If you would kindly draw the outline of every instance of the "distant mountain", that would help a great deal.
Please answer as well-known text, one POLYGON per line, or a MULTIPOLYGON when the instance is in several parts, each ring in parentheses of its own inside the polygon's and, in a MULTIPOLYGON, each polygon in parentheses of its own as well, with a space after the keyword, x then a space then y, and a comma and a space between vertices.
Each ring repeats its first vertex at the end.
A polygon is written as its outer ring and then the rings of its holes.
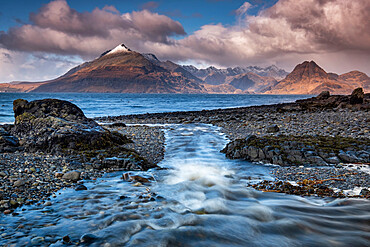
POLYGON ((243 94, 255 93, 276 94, 318 94, 322 91, 327 90, 334 94, 350 94, 354 88, 361 87, 368 92, 370 88, 370 78, 362 72, 354 71, 340 75, 326 72, 314 62, 305 62, 296 66, 290 74, 285 71, 274 66, 263 68, 255 66, 220 69, 212 66, 205 69, 199 69, 191 65, 182 66, 170 61, 161 61, 152 53, 143 54, 133 51, 123 44, 105 52, 92 61, 84 63, 71 69, 65 74, 55 79, 41 82, 16 82, 0 84, 0 92, 100 92, 123 93, 178 93, 243 94), (283 80, 277 81, 284 76, 283 80))
POLYGON ((278 80, 282 79, 289 73, 284 70, 279 68, 274 65, 264 68, 256 66, 240 67, 221 69, 211 66, 205 69, 199 69, 192 65, 184 65, 182 67, 194 75, 203 80, 208 84, 217 85, 225 83, 230 80, 230 76, 231 77, 242 74, 246 74, 251 72, 264 77, 271 77, 278 80))
POLYGON ((255 93, 264 93, 266 89, 276 85, 278 81, 272 77, 261 76, 257 74, 251 72, 244 74, 240 74, 233 77, 229 84, 233 86, 238 89, 242 90, 246 92, 255 93))
MULTIPOLYGON (((198 82, 200 80, 181 68, 175 68, 167 69, 171 66, 163 67, 160 62, 157 63, 155 55, 142 54, 130 50, 123 43, 115 48, 105 52, 98 58, 92 61, 87 62, 72 69, 62 76, 53 80, 38 83, 38 86, 29 90, 35 92, 100 92, 123 93, 206 93, 205 88, 198 82)), ((31 84, 23 82, 17 85, 18 89, 22 85, 31 84)))
POLYGON ((313 61, 306 61, 301 64, 297 65, 291 73, 286 76, 286 78, 276 84, 276 85, 266 89, 265 93, 272 94, 318 94, 324 90, 329 91, 334 94, 348 94, 358 87, 362 87, 367 92, 370 88, 370 78, 364 73, 357 71, 353 71, 345 74, 339 75, 332 73, 328 73, 319 66, 313 61))

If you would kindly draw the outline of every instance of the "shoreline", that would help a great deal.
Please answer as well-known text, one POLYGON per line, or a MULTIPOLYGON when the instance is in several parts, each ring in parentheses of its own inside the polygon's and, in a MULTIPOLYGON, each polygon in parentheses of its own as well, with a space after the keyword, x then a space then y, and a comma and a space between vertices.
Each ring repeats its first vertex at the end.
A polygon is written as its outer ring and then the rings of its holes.
MULTIPOLYGON (((282 134, 288 134, 299 136, 320 134, 324 136, 339 135, 351 138, 356 138, 360 136, 366 140, 370 139, 369 119, 367 117, 369 110, 355 108, 349 109, 345 108, 335 109, 304 110, 297 108, 297 103, 284 103, 280 104, 196 111, 144 114, 94 118, 94 120, 108 124, 103 127, 110 129, 110 123, 120 123, 122 124, 111 128, 131 138, 133 143, 124 144, 126 148, 133 149, 153 164, 160 162, 164 156, 165 144, 164 133, 161 127, 145 126, 145 124, 179 124, 200 123, 211 124, 219 127, 222 132, 229 138, 231 142, 249 135, 253 134, 259 137, 270 136, 278 136, 282 134), (273 133, 267 129, 275 124, 279 130, 273 133), (134 124, 144 124, 139 126, 134 124)), ((10 154, 0 154, 0 163, 1 169, 0 178, 3 182, 0 191, 0 210, 8 214, 13 212, 13 209, 19 206, 35 203, 47 205, 49 196, 54 196, 58 190, 67 187, 83 188, 83 179, 95 179, 114 169, 96 169, 92 163, 77 161, 77 157, 45 154, 39 153, 28 154, 23 151, 10 154), (64 174, 78 170, 78 179, 69 179, 63 178, 64 174), (26 192, 32 188, 31 193, 26 192)), ((318 180, 330 179, 319 185, 328 187, 333 186, 329 181, 339 181, 332 178, 332 171, 345 171, 344 163, 340 163, 335 166, 329 166, 324 168, 299 166, 282 166, 274 170, 280 174, 271 174, 279 181, 293 181, 297 184, 303 181, 312 179, 312 174, 306 170, 311 170, 318 174, 318 180), (307 172, 307 176, 287 176, 293 173, 300 175, 307 172)), ((357 187, 369 188, 368 174, 360 171, 352 175, 341 177, 341 190, 348 190, 357 187)), ((286 190, 278 190, 270 184, 256 189, 264 191, 270 191, 290 193, 286 190)), ((323 196, 340 197, 351 197, 351 195, 341 194, 326 194, 323 196)), ((319 191, 314 190, 302 195, 320 195, 319 191)), ((370 193, 362 194, 361 198, 370 198, 370 193)))
MULTIPOLYGON (((302 109, 300 104, 295 102, 271 105, 231 108, 197 111, 129 115, 94 118, 99 121, 114 122, 121 122, 133 124, 178 124, 201 123, 210 124, 220 127, 222 132, 229 138, 230 143, 236 140, 246 138, 252 134, 260 138, 269 137, 278 137, 284 135, 300 138, 305 138, 319 135, 325 138, 335 138, 339 137, 345 140, 356 140, 360 137, 365 145, 366 150, 359 150, 366 152, 364 167, 370 168, 369 164, 370 131, 368 115, 370 108, 357 105, 353 107, 325 107, 302 109), (275 131, 271 131, 270 127, 279 129, 275 131)), ((255 189, 270 191, 310 196, 349 197, 370 198, 369 188, 370 182, 367 178, 369 174, 363 171, 354 171, 346 168, 355 162, 344 162, 340 160, 332 164, 316 165, 299 165, 281 166, 273 170, 278 170, 280 174, 274 173, 270 174, 277 180, 274 184, 268 183, 255 189), (294 185, 288 190, 281 188, 279 181, 285 182, 292 181, 294 185), (350 190, 357 189, 358 194, 351 194, 350 190), (289 176, 293 173, 297 173, 297 176, 289 176), (358 188, 365 189, 358 192, 358 188), (338 189, 344 191, 338 193, 338 189)))

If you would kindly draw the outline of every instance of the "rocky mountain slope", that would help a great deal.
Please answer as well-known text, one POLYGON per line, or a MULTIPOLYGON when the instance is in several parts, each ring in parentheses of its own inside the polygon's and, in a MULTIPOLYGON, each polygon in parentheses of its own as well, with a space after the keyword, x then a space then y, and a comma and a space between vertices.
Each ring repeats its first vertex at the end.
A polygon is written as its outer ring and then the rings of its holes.
POLYGON ((286 71, 273 66, 263 68, 255 66, 220 69, 212 66, 205 69, 199 69, 191 65, 181 65, 168 61, 161 61, 152 53, 143 54, 133 51, 122 44, 113 49, 106 51, 98 58, 73 68, 58 78, 49 81, 39 82, 17 82, 0 84, 0 92, 89 92, 112 93, 193 93, 228 94, 256 93, 273 94, 318 94, 322 91, 329 91, 333 94, 349 94, 354 88, 362 87, 366 93, 370 90, 370 78, 364 73, 357 71, 353 71, 340 75, 332 73, 328 73, 312 61, 297 65, 289 75, 286 71))
MULTIPOLYGON (((39 83, 37 87, 31 89, 30 91, 37 92, 99 92, 122 93, 206 93, 204 87, 198 83, 199 79, 186 75, 187 71, 181 71, 174 69, 173 70, 163 67, 144 55, 129 49, 123 44, 111 50, 104 53, 98 58, 90 62, 87 62, 68 71, 65 75, 53 80, 39 83)), ((27 83, 22 83, 17 86, 24 85, 27 83)))
POLYGON ((194 66, 190 65, 181 66, 191 73, 204 81, 209 84, 216 85, 223 84, 229 82, 231 77, 243 74, 251 73, 251 72, 260 76, 267 77, 271 77, 277 79, 275 80, 280 80, 284 78, 289 73, 284 70, 279 68, 274 65, 267 67, 263 68, 258 66, 238 67, 231 68, 221 69, 211 66, 205 69, 199 69, 194 66))
POLYGON ((301 64, 297 65, 291 73, 284 79, 275 85, 267 89, 265 93, 272 94, 318 94, 323 91, 329 91, 334 94, 350 94, 355 88, 362 87, 366 93, 370 90, 370 78, 364 73, 357 71, 353 71, 340 75, 332 73, 328 73, 319 66, 313 61, 306 61, 301 64))

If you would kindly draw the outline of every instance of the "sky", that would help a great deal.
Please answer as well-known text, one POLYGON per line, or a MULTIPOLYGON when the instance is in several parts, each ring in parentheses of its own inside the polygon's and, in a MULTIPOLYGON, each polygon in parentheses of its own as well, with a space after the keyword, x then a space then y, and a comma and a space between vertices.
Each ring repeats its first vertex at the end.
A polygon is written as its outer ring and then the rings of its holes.
POLYGON ((156 1, 108 0, 26 0, 10 1, 0 0, 0 82, 21 81, 37 81, 50 79, 60 76, 73 67, 97 57, 103 52, 123 43, 131 49, 143 53, 153 53, 161 60, 169 60, 182 64, 192 64, 202 68, 212 65, 218 67, 251 66, 249 65, 268 66, 273 64, 288 71, 292 71, 295 65, 307 60, 313 60, 328 72, 343 73, 357 69, 370 75, 370 0, 252 0, 248 1, 234 0, 194 0, 180 1, 160 0, 156 1))

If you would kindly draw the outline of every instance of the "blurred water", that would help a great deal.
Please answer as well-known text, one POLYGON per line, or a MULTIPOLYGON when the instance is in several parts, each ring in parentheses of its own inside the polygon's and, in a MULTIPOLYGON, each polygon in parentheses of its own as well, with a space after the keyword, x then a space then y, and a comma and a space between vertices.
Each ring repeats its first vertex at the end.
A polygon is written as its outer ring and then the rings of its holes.
POLYGON ((0 123, 7 123, 14 122, 12 104, 15 99, 22 98, 28 101, 49 98, 53 98, 67 100, 75 104, 81 108, 87 117, 113 116, 133 114, 181 111, 187 111, 236 107, 267 104, 272 104, 286 102, 291 102, 300 99, 310 97, 306 95, 217 95, 203 94, 199 95, 187 94, 122 94, 100 93, 0 93, 0 123))
POLYGON ((51 200, 52 206, 30 206, 17 210, 18 216, 0 216, 0 245, 33 246, 63 246, 61 238, 68 235, 74 245, 86 239, 84 244, 90 246, 254 246, 369 246, 370 236, 370 200, 354 199, 327 199, 260 192, 247 187, 248 183, 270 178, 269 173, 271 167, 237 160, 229 160, 218 151, 227 143, 227 139, 216 127, 202 124, 190 124, 188 125, 170 125, 166 131, 166 149, 165 158, 159 165, 166 169, 135 173, 156 179, 152 183, 137 187, 131 182, 124 181, 120 178, 122 172, 112 173, 97 181, 86 181, 87 191, 62 190, 61 194, 51 200), (91 234, 88 243, 86 234, 91 234))

